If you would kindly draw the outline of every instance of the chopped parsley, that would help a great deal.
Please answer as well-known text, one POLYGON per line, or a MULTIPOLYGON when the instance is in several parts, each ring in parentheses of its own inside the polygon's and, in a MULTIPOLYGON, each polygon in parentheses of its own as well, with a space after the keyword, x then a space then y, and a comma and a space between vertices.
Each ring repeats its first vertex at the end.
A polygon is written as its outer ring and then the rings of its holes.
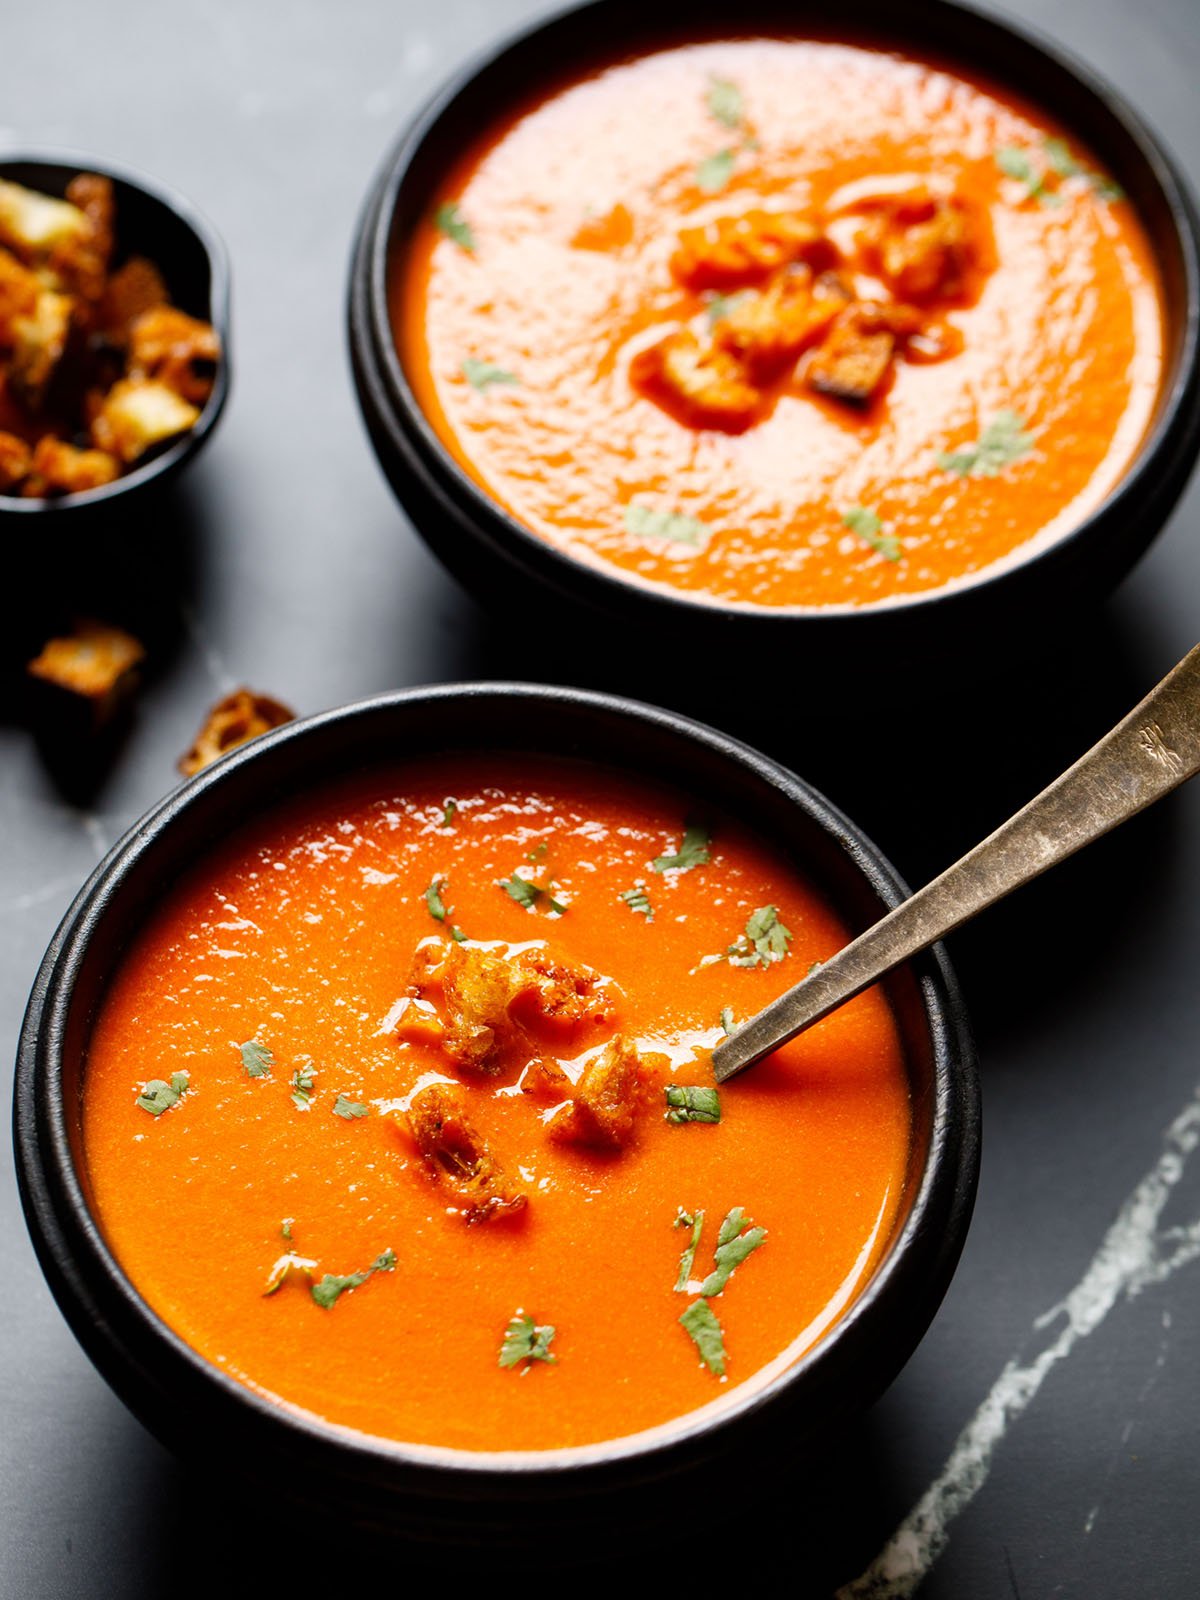
POLYGON ((534 910, 544 896, 551 911, 563 916, 567 909, 566 905, 557 900, 551 894, 549 890, 515 873, 508 879, 500 881, 500 887, 515 901, 527 910, 534 910))
POLYGON ((264 1296, 274 1295, 293 1272, 307 1276, 311 1282, 312 1273, 317 1265, 316 1261, 299 1255, 293 1252, 288 1252, 278 1258, 271 1269, 262 1292, 264 1296))
POLYGON ((298 1109, 308 1109, 313 1096, 316 1071, 310 1067, 296 1068, 291 1078, 291 1099, 298 1109))
POLYGON ((185 1069, 171 1074, 169 1080, 151 1079, 144 1086, 135 1103, 139 1107, 153 1116, 158 1117, 177 1103, 189 1087, 189 1074, 185 1069))
POLYGON ((720 1025, 723 1031, 727 1035, 731 1035, 734 1031, 736 1027, 736 1023, 733 1011, 731 1007, 726 1007, 722 1009, 720 1016, 720 1025))
POLYGON ((699 547, 704 543, 708 531, 704 523, 683 513, 658 510, 630 501, 625 507, 624 519, 627 532, 636 537, 652 537, 699 547))
POLYGON ((725 1375, 726 1357, 722 1327, 707 1300, 700 1297, 683 1312, 678 1320, 695 1344, 701 1360, 711 1373, 719 1377, 725 1375))
POLYGON ((647 923, 653 921, 653 906, 648 893, 644 886, 640 882, 637 886, 621 893, 620 898, 634 913, 641 914, 646 917, 647 923))
POLYGON ((999 412, 981 433, 978 441, 953 452, 938 453, 938 467, 962 477, 996 477, 1007 466, 1027 455, 1034 446, 1034 435, 1026 430, 1025 421, 1016 413, 1007 409, 999 412))
POLYGON ((719 1231, 717 1245, 714 1255, 714 1269, 701 1285, 700 1295, 706 1299, 722 1294, 732 1274, 765 1240, 766 1232, 764 1228, 750 1224, 746 1218, 742 1207, 735 1207, 726 1216, 719 1231))
POLYGON ((842 523, 887 561, 896 562, 900 560, 902 553, 901 541, 894 535, 884 533, 882 520, 876 512, 863 506, 852 506, 842 514, 842 523))
POLYGON ((351 1101, 344 1093, 339 1093, 332 1109, 335 1115, 347 1120, 365 1117, 369 1115, 369 1106, 363 1103, 351 1101))
POLYGON ((686 1085, 670 1085, 665 1088, 666 1111, 665 1118, 671 1124, 681 1124, 691 1122, 714 1124, 721 1122, 719 1092, 715 1087, 686 1085))
POLYGON ((538 1325, 532 1316, 519 1311, 507 1324, 497 1362, 501 1368, 510 1369, 525 1363, 525 1371, 533 1361, 555 1364, 558 1358, 549 1349, 557 1331, 553 1325, 538 1325))
POLYGON ((267 1074, 274 1061, 273 1051, 254 1038, 238 1046, 246 1073, 251 1078, 261 1077, 267 1074))
POLYGON ((326 1274, 311 1287, 312 1299, 325 1310, 331 1309, 343 1292, 361 1287, 374 1273, 394 1271, 396 1264, 396 1255, 389 1247, 364 1270, 347 1275, 326 1274))
POLYGON ((707 863, 710 859, 711 834, 703 825, 688 824, 678 851, 673 853, 665 853, 653 859, 652 865, 656 872, 678 871, 682 872, 707 863))
POLYGON ((735 150, 731 147, 724 147, 702 160, 697 166, 694 174, 696 186, 705 193, 717 193, 726 187, 733 175, 736 156, 735 150))
POLYGON ((742 124, 744 117, 744 102, 740 89, 735 82, 714 75, 710 78, 705 100, 710 115, 719 123, 729 129, 736 129, 742 124))
POLYGON ((457 800, 448 797, 443 804, 443 818, 441 826, 447 829, 454 826, 458 808, 457 800))
POLYGON ((434 215, 434 222, 439 231, 465 251, 474 254, 476 247, 476 239, 472 229, 464 217, 460 207, 456 202, 446 202, 439 206, 434 215))
POLYGON ((514 373, 504 368, 476 358, 467 358, 462 363, 462 372, 472 386, 482 392, 495 385, 520 386, 520 380, 514 373))
POLYGON ((675 1292, 686 1292, 691 1276, 696 1251, 701 1235, 705 1214, 703 1210, 699 1210, 692 1214, 679 1207, 673 1226, 677 1228, 682 1227, 691 1229, 690 1238, 680 1257, 678 1273, 674 1287, 675 1292))

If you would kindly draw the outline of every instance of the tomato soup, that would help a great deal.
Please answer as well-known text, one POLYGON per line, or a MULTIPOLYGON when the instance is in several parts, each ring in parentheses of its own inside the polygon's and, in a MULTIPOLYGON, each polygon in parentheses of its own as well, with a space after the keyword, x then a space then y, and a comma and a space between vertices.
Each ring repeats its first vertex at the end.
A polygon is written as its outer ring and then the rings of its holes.
POLYGON ((714 602, 776 608, 828 608, 893 603, 961 582, 1064 536, 1100 503, 1129 468, 1155 411, 1164 357, 1157 269, 1135 212, 1089 150, 1050 116, 967 72, 850 43, 748 39, 681 46, 604 66, 515 111, 452 168, 391 283, 393 332, 416 397, 444 444, 472 479, 528 529, 572 556, 626 578, 714 602))
POLYGON ((377 1437, 481 1451, 577 1446, 641 1432, 702 1407, 812 1347, 853 1302, 885 1249, 903 1200, 910 1139, 909 1087, 894 1019, 880 991, 869 991, 729 1088, 715 1089, 710 1054, 722 1035, 843 945, 847 932, 815 891, 772 850, 720 816, 690 813, 681 797, 586 767, 501 757, 403 769, 303 800, 253 825, 171 888, 122 962, 101 1006, 90 1044, 82 1101, 85 1160, 98 1223, 126 1274, 160 1317, 219 1370, 281 1404, 377 1437))

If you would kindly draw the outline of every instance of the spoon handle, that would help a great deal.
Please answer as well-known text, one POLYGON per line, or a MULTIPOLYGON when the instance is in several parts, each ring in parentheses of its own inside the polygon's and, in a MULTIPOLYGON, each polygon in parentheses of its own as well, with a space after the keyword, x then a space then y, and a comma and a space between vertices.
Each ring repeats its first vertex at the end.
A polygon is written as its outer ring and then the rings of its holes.
POLYGON ((1126 718, 1052 784, 951 867, 880 920, 719 1045, 713 1052, 714 1077, 722 1083, 862 991, 903 961, 953 931, 981 911, 1161 798, 1200 770, 1200 644, 1191 651, 1126 718))

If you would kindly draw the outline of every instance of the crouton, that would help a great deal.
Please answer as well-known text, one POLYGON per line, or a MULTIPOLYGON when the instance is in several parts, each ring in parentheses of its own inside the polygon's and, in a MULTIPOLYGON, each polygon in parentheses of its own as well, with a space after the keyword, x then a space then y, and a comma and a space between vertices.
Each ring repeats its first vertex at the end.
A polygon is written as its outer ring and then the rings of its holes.
POLYGON ((26 261, 44 256, 54 247, 75 238, 87 238, 91 231, 91 224, 84 212, 75 205, 31 190, 10 181, 0 180, 0 244, 6 245, 26 261))
POLYGON ((631 364, 631 378, 636 388, 683 422, 732 433, 743 432, 756 418, 764 397, 747 379, 739 362, 729 351, 714 344, 704 344, 688 329, 675 332, 646 351, 639 352, 631 364))
POLYGON ((230 694, 212 707, 190 750, 179 762, 179 770, 185 776, 192 776, 232 749, 269 730, 294 719, 294 713, 282 703, 243 687, 230 694))
POLYGON ((66 199, 80 210, 87 220, 87 232, 73 234, 55 243, 49 251, 47 263, 59 286, 77 295, 90 304, 100 301, 104 291, 106 276, 114 245, 115 203, 112 182, 108 178, 93 174, 79 174, 67 184, 66 199))
POLYGON ((115 480, 120 475, 120 463, 111 455, 98 449, 79 449, 49 434, 39 440, 33 451, 28 470, 33 488, 29 492, 46 496, 82 492, 102 486, 115 480))
POLYGON ((746 291, 714 328, 714 342, 735 356, 754 383, 767 383, 822 336, 851 299, 851 290, 834 274, 824 274, 814 282, 810 270, 799 268, 782 274, 763 291, 746 291))
POLYGON ((884 196, 874 203, 859 242, 866 262, 901 300, 924 302, 934 298, 953 298, 964 294, 971 270, 979 264, 982 251, 982 228, 965 201, 956 196, 939 197, 923 186, 892 196, 884 196))
POLYGON ((8 490, 19 485, 28 473, 32 454, 30 447, 26 441, 11 433, 0 431, 0 492, 8 490))
POLYGON ((825 342, 814 351, 804 372, 805 381, 814 390, 854 404, 866 404, 881 390, 890 372, 896 345, 896 336, 883 326, 871 331, 861 325, 855 312, 851 311, 836 324, 825 342))
POLYGON ((16 319, 32 317, 41 290, 37 275, 21 264, 11 252, 0 248, 0 347, 10 348, 15 338, 14 323, 16 319))
POLYGON ((107 450, 127 465, 134 463, 151 448, 191 429, 200 416, 200 409, 162 382, 126 378, 115 384, 105 397, 92 422, 92 438, 97 447, 107 450))
POLYGON ((454 1086, 435 1082, 418 1092, 412 1099, 406 1118, 408 1130, 420 1153, 430 1176, 444 1191, 471 1224, 517 1213, 525 1207, 527 1197, 508 1180, 501 1164, 466 1114, 464 1091, 454 1086))
POLYGON ((98 324, 110 338, 122 343, 128 338, 130 329, 136 320, 150 310, 166 305, 169 299, 164 279, 154 263, 142 257, 131 257, 108 279, 98 313, 98 324))
POLYGON ((35 410, 41 405, 50 382, 66 348, 71 327, 72 303, 71 297, 49 290, 41 290, 31 313, 14 317, 12 324, 12 352, 10 375, 13 390, 20 395, 27 407, 35 410))
POLYGON ((800 261, 819 271, 834 264, 837 254, 812 218, 795 213, 753 210, 742 215, 722 217, 702 227, 682 230, 670 264, 673 274, 685 287, 697 291, 708 289, 729 290, 757 284, 779 268, 800 261))
POLYGON ((568 1105, 550 1122, 549 1135, 557 1142, 577 1143, 608 1149, 626 1148, 633 1136, 637 1112, 645 1100, 653 1075, 653 1063, 618 1036, 613 1038, 585 1068, 568 1105))
POLYGON ((69 635, 50 639, 36 658, 28 663, 27 672, 36 680, 60 690, 88 706, 95 722, 104 721, 136 683, 136 669, 145 657, 144 647, 135 637, 116 627, 95 620, 80 620, 69 635))
POLYGON ((220 340, 212 326, 169 306, 159 306, 141 313, 129 326, 128 367, 131 375, 160 381, 192 404, 202 405, 211 393, 220 355, 220 340))

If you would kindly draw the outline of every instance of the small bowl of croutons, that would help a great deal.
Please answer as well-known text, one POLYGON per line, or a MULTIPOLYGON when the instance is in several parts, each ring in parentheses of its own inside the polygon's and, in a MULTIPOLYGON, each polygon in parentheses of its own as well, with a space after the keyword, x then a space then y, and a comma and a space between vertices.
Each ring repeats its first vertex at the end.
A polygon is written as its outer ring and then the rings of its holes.
POLYGON ((224 405, 229 383, 228 326, 229 272, 225 247, 210 225, 182 199, 139 174, 62 151, 0 155, 0 516, 91 509, 177 471, 209 437, 224 405))

